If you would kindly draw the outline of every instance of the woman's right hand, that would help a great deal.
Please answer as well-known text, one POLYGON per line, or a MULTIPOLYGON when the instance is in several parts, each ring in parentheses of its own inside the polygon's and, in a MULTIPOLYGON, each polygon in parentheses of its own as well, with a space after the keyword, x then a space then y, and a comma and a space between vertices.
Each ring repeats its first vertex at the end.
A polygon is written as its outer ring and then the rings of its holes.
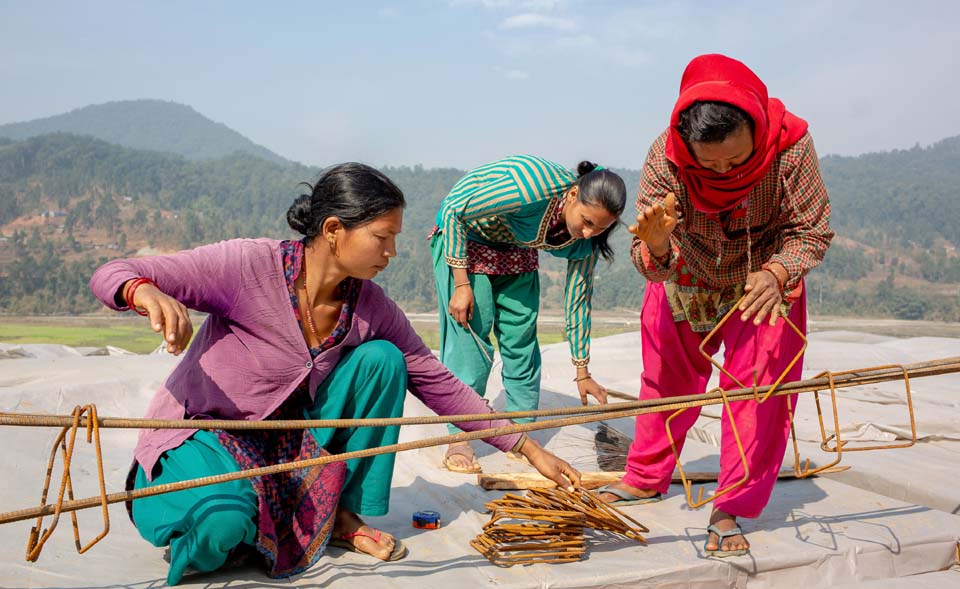
POLYGON ((167 352, 177 356, 185 350, 191 339, 193 332, 192 324, 186 307, 181 303, 163 292, 152 284, 148 283, 141 285, 135 290, 133 304, 136 308, 143 309, 147 312, 153 331, 164 334, 167 352))
POLYGON ((536 441, 528 437, 519 451, 544 477, 553 481, 560 487, 570 490, 581 487, 581 473, 566 462, 540 446, 536 441))
POLYGON ((465 328, 469 328, 469 322, 472 318, 474 305, 474 298, 472 288, 468 283, 455 288, 448 307, 448 312, 455 321, 465 328))
POLYGON ((678 222, 676 210, 676 196, 671 192, 666 195, 663 205, 657 204, 643 208, 637 216, 637 224, 630 226, 628 230, 651 248, 655 255, 664 253, 669 250, 669 239, 678 222))

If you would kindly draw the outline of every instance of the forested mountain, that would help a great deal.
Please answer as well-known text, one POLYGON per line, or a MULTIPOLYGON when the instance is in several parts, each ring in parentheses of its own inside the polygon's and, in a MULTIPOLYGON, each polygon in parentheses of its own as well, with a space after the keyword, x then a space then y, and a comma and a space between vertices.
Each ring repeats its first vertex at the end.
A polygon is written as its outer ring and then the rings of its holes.
POLYGON ((917 244, 928 250, 949 243, 955 245, 960 242, 960 137, 952 137, 925 148, 918 147, 884 153, 871 153, 855 157, 827 156, 820 162, 833 197, 834 225, 838 232, 872 246, 882 246, 891 239, 907 244, 917 244))
MULTIPOLYGON (((98 308, 85 286, 93 269, 105 259, 180 249, 235 236, 293 237, 284 220, 285 210, 302 189, 297 183, 316 180, 322 170, 290 163, 279 164, 239 152, 219 159, 193 160, 171 154, 129 149, 86 136, 51 134, 18 141, 0 141, 0 312, 36 313, 85 312, 98 308)), ((849 158, 825 157, 822 166, 833 204, 833 224, 839 234, 823 266, 808 278, 808 295, 814 312, 960 320, 960 258, 956 253, 960 137, 922 148, 849 158)), ((403 189, 408 201, 399 257, 378 280, 407 310, 425 311, 436 308, 427 236, 439 202, 464 171, 453 169, 424 169, 418 166, 384 169, 403 189)), ((628 259, 628 234, 620 227, 612 239, 618 257, 613 264, 600 263, 595 302, 597 309, 639 309, 644 283, 628 259)), ((558 308, 562 300, 563 262, 541 253, 544 306, 558 308)), ((632 199, 638 176, 637 170, 616 170, 624 176, 632 199)), ((629 222, 634 214, 631 201, 623 218, 629 222)))
POLYGON ((277 163, 286 163, 285 159, 221 123, 214 122, 188 106, 173 102, 143 99, 143 100, 120 101, 88 106, 62 114, 30 121, 0 125, 0 136, 18 140, 46 134, 61 132, 91 136, 119 145, 142 150, 170 152, 192 159, 220 158, 238 152, 252 155, 277 163))

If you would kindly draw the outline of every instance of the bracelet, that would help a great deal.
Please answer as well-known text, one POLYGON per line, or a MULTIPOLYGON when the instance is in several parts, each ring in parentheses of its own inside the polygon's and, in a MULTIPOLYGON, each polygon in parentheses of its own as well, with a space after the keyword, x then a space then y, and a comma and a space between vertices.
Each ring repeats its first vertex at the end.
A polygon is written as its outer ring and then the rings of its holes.
POLYGON ((672 249, 668 249, 666 253, 662 256, 657 256, 651 249, 650 252, 651 256, 659 265, 664 266, 668 266, 672 253, 672 249))
POLYGON ((147 316, 148 314, 146 310, 136 307, 133 302, 135 293, 138 288, 144 284, 150 284, 156 287, 157 286, 155 282, 148 278, 142 277, 138 277, 132 281, 132 283, 126 290, 126 294, 124 295, 124 299, 130 309, 134 310, 138 315, 147 316))
POLYGON ((511 452, 519 452, 524 444, 528 439, 528 434, 522 431, 521 436, 516 444, 512 447, 511 452))
POLYGON ((471 285, 469 281, 467 282, 460 283, 458 284, 454 284, 454 289, 458 288, 462 286, 469 286, 471 285))
POLYGON ((773 275, 778 285, 780 291, 784 291, 783 290, 788 277, 781 280, 780 276, 775 272, 769 264, 764 264, 761 269, 770 273, 773 275))
POLYGON ((644 242, 651 259, 661 266, 667 266, 669 263, 673 253, 673 246, 672 241, 668 241, 667 251, 661 256, 656 255, 648 243, 644 242))
POLYGON ((779 276, 777 276, 776 272, 768 268, 763 268, 762 270, 767 272, 774 276, 776 282, 778 286, 778 288, 781 292, 783 289, 783 284, 780 280, 779 276))
POLYGON ((127 281, 124 285, 121 295, 126 306, 127 307, 132 309, 133 305, 129 302, 131 301, 130 292, 132 288, 142 282, 143 278, 139 277, 127 281))
POLYGON ((579 376, 574 379, 573 378, 573 382, 578 382, 592 378, 592 375, 588 373, 584 376, 581 377, 579 376))

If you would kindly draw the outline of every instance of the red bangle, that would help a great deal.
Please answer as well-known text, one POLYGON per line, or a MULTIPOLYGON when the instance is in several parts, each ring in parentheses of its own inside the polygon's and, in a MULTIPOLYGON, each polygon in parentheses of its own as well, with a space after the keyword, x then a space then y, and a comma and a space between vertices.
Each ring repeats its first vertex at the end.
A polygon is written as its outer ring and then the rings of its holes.
POLYGON ((669 263, 673 252, 672 243, 670 243, 667 252, 662 256, 656 256, 647 243, 647 249, 652 259, 661 266, 667 266, 669 263))
POLYGON ((147 316, 148 314, 146 310, 142 310, 133 304, 135 292, 142 284, 150 284, 156 287, 157 286, 155 282, 148 278, 143 277, 139 277, 134 279, 131 285, 127 288, 126 293, 124 298, 129 308, 133 310, 138 314, 142 316, 147 316))

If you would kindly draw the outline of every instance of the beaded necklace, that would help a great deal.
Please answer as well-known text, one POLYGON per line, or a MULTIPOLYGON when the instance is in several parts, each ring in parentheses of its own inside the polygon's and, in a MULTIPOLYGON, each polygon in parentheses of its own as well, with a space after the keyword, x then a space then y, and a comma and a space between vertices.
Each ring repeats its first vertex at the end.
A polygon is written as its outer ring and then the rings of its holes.
POLYGON ((304 297, 304 301, 306 309, 306 316, 309 329, 319 343, 323 343, 323 338, 320 337, 315 327, 312 315, 312 311, 307 290, 307 280, 306 257, 304 254, 301 269, 304 279, 303 283, 304 297))

